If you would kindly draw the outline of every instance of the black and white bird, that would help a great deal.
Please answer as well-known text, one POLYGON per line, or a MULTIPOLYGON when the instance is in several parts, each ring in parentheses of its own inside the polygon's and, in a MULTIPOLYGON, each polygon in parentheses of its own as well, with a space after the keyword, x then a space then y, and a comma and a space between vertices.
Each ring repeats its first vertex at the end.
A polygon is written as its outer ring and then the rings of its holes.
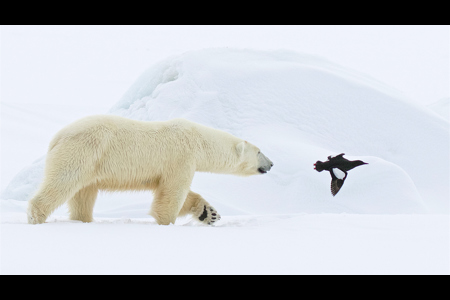
POLYGON ((345 153, 340 154, 335 156, 328 156, 328 161, 324 162, 318 160, 314 165, 314 169, 321 173, 324 170, 329 171, 332 178, 331 183, 331 192, 334 197, 343 185, 345 180, 347 177, 347 172, 352 169, 356 167, 367 163, 360 160, 350 161, 344 158, 345 153))

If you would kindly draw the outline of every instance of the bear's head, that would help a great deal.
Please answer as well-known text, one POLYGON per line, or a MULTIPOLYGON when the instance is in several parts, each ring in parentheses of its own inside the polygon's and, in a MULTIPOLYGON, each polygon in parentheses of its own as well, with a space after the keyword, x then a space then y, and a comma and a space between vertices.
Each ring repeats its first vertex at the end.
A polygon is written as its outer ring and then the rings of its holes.
POLYGON ((260 150, 259 148, 246 141, 241 141, 236 146, 236 150, 238 157, 239 164, 238 165, 238 174, 244 176, 248 176, 267 173, 273 165, 272 161, 265 156, 260 150))

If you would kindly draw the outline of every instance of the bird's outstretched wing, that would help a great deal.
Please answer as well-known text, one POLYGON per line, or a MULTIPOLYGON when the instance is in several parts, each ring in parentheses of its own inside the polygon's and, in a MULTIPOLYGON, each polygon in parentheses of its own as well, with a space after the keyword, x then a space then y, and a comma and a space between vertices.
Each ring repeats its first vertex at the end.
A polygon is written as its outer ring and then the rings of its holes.
POLYGON ((330 170, 331 178, 332 176, 331 187, 331 192, 334 197, 337 193, 338 193, 344 182, 347 176, 347 172, 341 170, 337 168, 333 168, 330 170))
POLYGON ((331 192, 334 197, 337 193, 338 193, 344 182, 344 180, 336 179, 337 180, 332 180, 331 185, 331 192))

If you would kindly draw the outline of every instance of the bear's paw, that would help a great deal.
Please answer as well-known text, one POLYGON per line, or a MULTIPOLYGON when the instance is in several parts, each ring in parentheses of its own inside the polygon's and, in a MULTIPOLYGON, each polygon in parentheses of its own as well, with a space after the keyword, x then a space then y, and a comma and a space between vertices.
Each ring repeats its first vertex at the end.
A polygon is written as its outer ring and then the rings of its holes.
POLYGON ((221 217, 215 209, 211 206, 204 205, 203 211, 202 212, 200 216, 198 216, 198 220, 203 223, 206 224, 210 225, 214 225, 215 222, 221 219, 221 217))
POLYGON ((40 224, 44 223, 46 219, 46 215, 42 213, 37 209, 34 206, 30 205, 29 209, 28 207, 27 215, 28 223, 31 224, 40 224))

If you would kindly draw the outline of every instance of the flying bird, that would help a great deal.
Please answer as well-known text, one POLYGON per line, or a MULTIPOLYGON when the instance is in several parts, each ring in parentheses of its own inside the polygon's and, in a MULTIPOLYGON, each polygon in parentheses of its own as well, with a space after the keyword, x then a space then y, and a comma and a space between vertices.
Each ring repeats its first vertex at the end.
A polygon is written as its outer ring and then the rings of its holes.
POLYGON ((328 156, 328 161, 324 162, 318 160, 314 165, 314 169, 321 173, 324 170, 329 171, 332 178, 331 183, 331 192, 334 197, 343 185, 346 178, 348 174, 347 172, 352 169, 356 167, 367 163, 360 160, 350 161, 343 157, 346 153, 342 153, 335 156, 328 156))

